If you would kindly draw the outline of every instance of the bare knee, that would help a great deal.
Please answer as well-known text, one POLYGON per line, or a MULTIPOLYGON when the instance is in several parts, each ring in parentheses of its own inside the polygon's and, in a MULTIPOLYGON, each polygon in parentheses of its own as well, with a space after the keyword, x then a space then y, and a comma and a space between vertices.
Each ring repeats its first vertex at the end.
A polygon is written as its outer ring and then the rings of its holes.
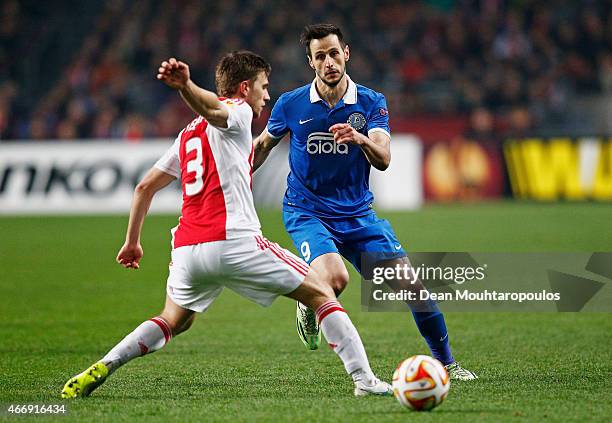
POLYGON ((329 285, 334 292, 337 297, 341 292, 345 289, 348 284, 349 280, 349 275, 348 271, 344 268, 329 272, 327 281, 329 285))
POLYGON ((311 268, 316 270, 319 278, 317 280, 331 287, 335 294, 338 295, 346 288, 349 280, 349 274, 344 264, 340 255, 336 253, 328 253, 315 258, 311 264, 311 268))

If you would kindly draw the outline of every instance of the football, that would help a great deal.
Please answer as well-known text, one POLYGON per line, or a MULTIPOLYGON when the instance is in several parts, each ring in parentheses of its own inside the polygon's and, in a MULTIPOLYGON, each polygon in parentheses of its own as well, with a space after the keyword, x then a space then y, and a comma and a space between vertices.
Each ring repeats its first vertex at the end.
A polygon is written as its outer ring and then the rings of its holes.
POLYGON ((450 379, 448 374, 442 363, 432 357, 424 355, 415 355, 401 362, 396 369, 393 375, 392 383, 394 395, 402 405, 411 409, 421 411, 431 410, 442 403, 449 391, 450 385, 450 379))

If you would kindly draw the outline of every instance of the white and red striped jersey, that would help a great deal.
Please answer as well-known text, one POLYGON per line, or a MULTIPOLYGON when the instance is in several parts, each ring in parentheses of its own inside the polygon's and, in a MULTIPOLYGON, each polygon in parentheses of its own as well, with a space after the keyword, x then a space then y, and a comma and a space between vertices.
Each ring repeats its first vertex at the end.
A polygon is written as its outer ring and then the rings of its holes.
POLYGON ((251 107, 241 99, 221 99, 229 111, 228 128, 215 127, 200 116, 183 129, 171 147, 155 164, 156 168, 180 179, 183 193, 182 215, 177 226, 172 230, 173 238, 173 248, 184 246, 261 234, 260 225, 255 209, 252 192, 252 173, 253 147, 251 131, 251 124, 253 115, 251 107))

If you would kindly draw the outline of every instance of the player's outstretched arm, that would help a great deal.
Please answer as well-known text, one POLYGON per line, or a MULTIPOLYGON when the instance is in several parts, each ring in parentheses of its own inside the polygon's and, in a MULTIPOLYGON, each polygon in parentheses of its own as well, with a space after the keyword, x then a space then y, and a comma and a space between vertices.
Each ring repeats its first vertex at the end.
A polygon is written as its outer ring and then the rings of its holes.
POLYGON ((229 116, 227 108, 220 102, 216 94, 197 86, 190 78, 190 74, 189 67, 186 63, 179 61, 174 58, 163 61, 158 69, 157 79, 163 82, 170 87, 178 91, 183 99, 192 110, 199 115, 203 116, 211 125, 224 128, 228 127, 227 121, 229 116))
POLYGON ((267 158, 271 150, 277 145, 278 145, 282 138, 273 138, 265 129, 260 135, 253 140, 254 146, 253 171, 254 172, 262 165, 267 158))
POLYGON ((126 239, 116 258, 117 262, 126 268, 139 269, 139 262, 143 255, 143 251, 140 242, 140 236, 143 223, 150 206, 155 193, 166 186, 175 179, 175 177, 153 167, 145 176, 141 182, 136 186, 132 203, 126 236, 126 239))

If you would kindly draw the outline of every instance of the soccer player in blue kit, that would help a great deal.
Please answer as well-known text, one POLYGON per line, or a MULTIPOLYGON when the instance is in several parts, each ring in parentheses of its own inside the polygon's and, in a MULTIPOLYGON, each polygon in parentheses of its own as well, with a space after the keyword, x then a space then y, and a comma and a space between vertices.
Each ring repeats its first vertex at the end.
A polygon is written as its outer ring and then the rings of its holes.
MULTIPOLYGON (((361 273, 361 254, 369 252, 388 252, 393 254, 391 263, 408 264, 407 256, 388 221, 378 218, 372 207, 373 196, 369 189, 369 176, 371 166, 384 171, 390 164, 390 133, 386 101, 383 95, 353 82, 346 73, 346 64, 350 56, 348 47, 339 28, 330 24, 317 24, 306 26, 301 36, 301 43, 305 46, 309 65, 316 74, 312 83, 283 94, 276 102, 265 130, 255 139, 253 171, 262 165, 271 150, 286 134, 290 134, 290 172, 283 204, 284 224, 294 243, 304 258, 339 295, 350 280, 341 256, 345 257, 361 273)), ((414 318, 434 357, 443 363, 453 379, 466 380, 476 379, 477 375, 457 364, 452 355, 444 317, 435 304, 429 304, 427 311, 413 311, 414 318)), ((317 349, 321 339, 320 331, 313 311, 298 303, 297 316, 298 335, 309 349, 317 349)))

